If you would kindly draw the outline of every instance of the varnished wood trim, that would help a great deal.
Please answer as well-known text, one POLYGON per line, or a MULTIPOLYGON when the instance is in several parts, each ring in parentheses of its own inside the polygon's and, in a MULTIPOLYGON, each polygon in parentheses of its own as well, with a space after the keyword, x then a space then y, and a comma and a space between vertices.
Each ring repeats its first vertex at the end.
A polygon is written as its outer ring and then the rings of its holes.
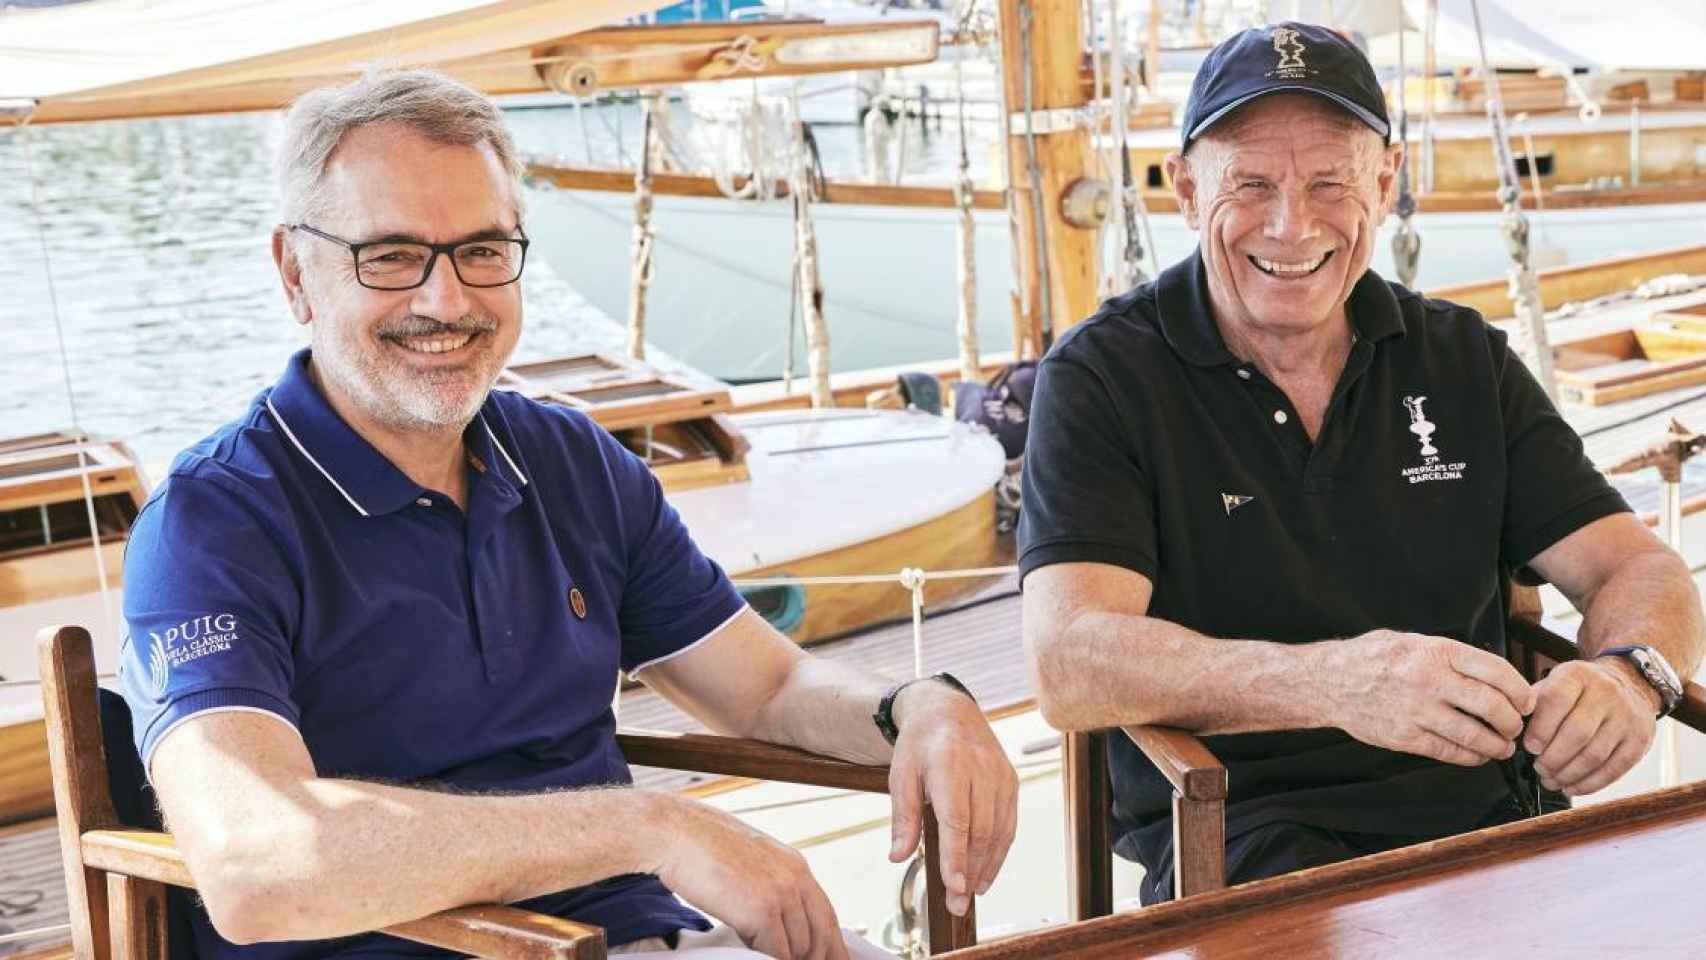
POLYGON ((195 883, 171 834, 149 831, 116 829, 90 831, 83 834, 81 842, 81 855, 84 863, 96 869, 193 889, 195 883))
POLYGON ((1567 811, 1227 888, 1217 892, 982 945, 952 954, 953 960, 1014 960, 1037 957, 1128 955, 1137 939, 1188 926, 1269 909, 1329 893, 1339 893, 1409 875, 1500 857, 1604 830, 1624 828, 1653 818, 1697 814, 1706 810, 1706 786, 1703 782, 1567 811))
POLYGON ((385 928, 385 933, 464 954, 496 960, 605 960, 607 953, 604 931, 597 927, 505 906, 477 905, 451 909, 428 917, 385 928))
POLYGON ((107 879, 114 960, 164 960, 167 952, 166 889, 162 883, 109 872, 107 879))
POLYGON ((1175 794, 1172 799, 1172 821, 1174 864, 1174 897, 1182 898, 1220 890, 1226 886, 1225 867, 1225 800, 1190 800, 1175 794))
POLYGON ((703 734, 624 730, 617 734, 618 744, 630 764, 876 793, 888 793, 888 767, 856 764, 792 748, 757 741, 703 734))
POLYGON ((84 865, 81 837, 84 832, 119 826, 110 796, 97 706, 94 656, 90 634, 80 626, 49 627, 38 633, 38 663, 55 805, 66 881, 73 944, 79 957, 108 960, 111 948, 106 884, 99 872, 84 865))
POLYGON ((945 910, 946 891, 945 880, 940 867, 941 852, 939 824, 932 807, 926 804, 924 811, 922 855, 925 861, 927 900, 932 907, 927 918, 929 954, 935 955, 976 945, 975 897, 968 900, 967 913, 957 917, 945 910))
MULTIPOLYGON (((839 205, 954 209, 957 205, 952 187, 871 184, 832 180, 827 182, 817 202, 839 205)), ((580 168, 533 160, 526 165, 527 175, 534 180, 560 188, 627 194, 634 190, 633 171, 580 168)), ((655 195, 708 198, 725 198, 713 177, 688 174, 657 173, 652 175, 652 188, 655 195)), ((973 192, 973 209, 1000 210, 1006 205, 1003 190, 979 189, 973 192)), ((776 181, 771 190, 779 197, 788 195, 787 181, 776 181)), ((737 188, 744 188, 748 177, 738 175, 733 182, 737 188)))
POLYGON ((1067 732, 1063 737, 1062 783, 1065 796, 1068 849, 1068 890, 1069 908, 1075 920, 1085 920, 1111 913, 1113 904, 1112 875, 1111 786, 1106 754, 1108 733, 1104 731, 1067 732))
POLYGON ((1194 734, 1174 728, 1161 726, 1132 725, 1120 729, 1134 743, 1168 780, 1176 792, 1187 800, 1200 801, 1225 800, 1228 788, 1228 775, 1225 768, 1194 734))

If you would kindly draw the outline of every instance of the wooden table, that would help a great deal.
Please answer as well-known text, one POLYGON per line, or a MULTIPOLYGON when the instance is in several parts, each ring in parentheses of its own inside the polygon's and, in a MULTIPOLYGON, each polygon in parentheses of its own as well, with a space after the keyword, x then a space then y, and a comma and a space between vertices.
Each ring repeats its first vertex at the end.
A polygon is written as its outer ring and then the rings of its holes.
POLYGON ((1706 956, 1706 783, 1696 783, 1260 881, 1140 910, 1014 937, 943 955, 942 960, 983 960, 1067 956, 1078 958, 1176 957, 1204 960, 1291 960, 1295 958, 1492 958, 1500 960, 1706 956))

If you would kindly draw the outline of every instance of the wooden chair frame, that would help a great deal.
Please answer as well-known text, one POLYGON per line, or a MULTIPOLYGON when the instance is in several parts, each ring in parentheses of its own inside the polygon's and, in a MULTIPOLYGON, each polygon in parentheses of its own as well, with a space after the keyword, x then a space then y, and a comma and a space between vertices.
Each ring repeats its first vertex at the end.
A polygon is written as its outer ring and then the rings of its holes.
MULTIPOLYGON (((1067 812, 1069 907, 1076 921, 1112 914, 1111 786, 1107 764, 1107 737, 1126 735, 1173 786, 1174 897, 1181 898, 1225 888, 1225 804, 1228 788, 1227 770, 1195 734, 1168 727, 1136 725, 1114 729, 1069 733, 1064 740, 1063 778, 1067 812)), ((1519 597, 1515 615, 1506 623, 1512 661, 1530 680, 1540 677, 1553 665, 1580 657, 1576 644, 1539 624, 1537 598, 1519 597)), ((1696 730, 1706 731, 1706 690, 1691 680, 1673 718, 1696 730)))
MULTIPOLYGON (((166 886, 194 889, 194 881, 170 834, 126 828, 120 824, 110 791, 98 709, 96 677, 91 638, 81 626, 61 626, 40 631, 38 645, 49 754, 75 954, 81 960, 163 960, 167 954, 166 886)), ((628 760, 634 764, 870 792, 888 793, 888 768, 850 763, 767 743, 718 736, 623 731, 617 739, 628 760)), ((602 929, 502 905, 471 905, 385 928, 384 933, 478 957, 511 960, 599 960, 607 955, 602 929)), ((946 891, 937 858, 937 821, 927 806, 924 833, 929 944, 932 954, 975 944, 975 910, 956 918, 946 910, 946 891)))

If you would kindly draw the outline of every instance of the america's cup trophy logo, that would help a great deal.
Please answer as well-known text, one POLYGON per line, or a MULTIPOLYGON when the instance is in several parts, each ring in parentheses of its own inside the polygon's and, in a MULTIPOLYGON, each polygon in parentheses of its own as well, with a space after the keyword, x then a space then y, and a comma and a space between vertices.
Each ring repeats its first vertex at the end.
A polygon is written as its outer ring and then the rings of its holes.
POLYGON ((1275 73, 1282 73, 1290 71, 1303 71, 1306 67, 1302 57, 1305 50, 1298 31, 1288 28, 1279 28, 1273 32, 1273 45, 1280 58, 1275 67, 1275 73))
POLYGON ((1431 437, 1437 429, 1435 424, 1427 420, 1422 405, 1427 398, 1423 396, 1405 396, 1402 402, 1409 412, 1411 420, 1409 430, 1417 436, 1420 442, 1420 454, 1425 457, 1438 456, 1439 450, 1431 444, 1431 437))

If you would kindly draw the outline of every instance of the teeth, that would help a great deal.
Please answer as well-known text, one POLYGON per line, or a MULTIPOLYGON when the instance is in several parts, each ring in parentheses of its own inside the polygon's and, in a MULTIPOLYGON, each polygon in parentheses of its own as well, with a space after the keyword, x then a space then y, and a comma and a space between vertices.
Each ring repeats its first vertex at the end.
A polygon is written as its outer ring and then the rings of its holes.
POLYGON ((1325 260, 1328 254, 1324 253, 1314 259, 1303 262, 1291 263, 1269 260, 1252 256, 1251 260, 1263 270, 1270 273, 1280 275, 1299 275, 1311 273, 1319 267, 1325 260))
POLYGON ((441 336, 426 338, 421 337, 409 338, 397 338, 396 342, 405 348, 415 352, 434 354, 449 352, 460 348, 473 339, 473 333, 456 336, 441 336))

